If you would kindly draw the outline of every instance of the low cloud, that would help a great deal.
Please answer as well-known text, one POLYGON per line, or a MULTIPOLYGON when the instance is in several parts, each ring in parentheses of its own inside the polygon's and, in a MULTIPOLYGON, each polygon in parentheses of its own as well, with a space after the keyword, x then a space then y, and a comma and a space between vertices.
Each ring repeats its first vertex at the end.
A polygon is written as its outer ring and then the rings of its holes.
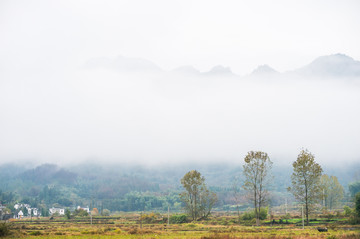
POLYGON ((222 75, 209 77, 179 74, 175 72, 137 73, 122 72, 101 68, 84 68, 58 76, 43 76, 28 78, 7 76, 0 90, 1 100, 0 109, 2 113, 0 128, 1 161, 35 159, 41 162, 75 162, 90 159, 102 161, 157 163, 167 161, 173 162, 192 161, 204 162, 215 161, 226 161, 233 162, 242 159, 246 152, 252 150, 262 150, 268 152, 271 157, 280 162, 293 162, 302 146, 314 153, 320 162, 332 163, 357 161, 360 157, 360 150, 358 146, 360 139, 360 113, 357 109, 360 102, 360 81, 337 79, 306 78, 286 76, 266 78, 266 75, 255 78, 250 77, 244 78, 222 75))

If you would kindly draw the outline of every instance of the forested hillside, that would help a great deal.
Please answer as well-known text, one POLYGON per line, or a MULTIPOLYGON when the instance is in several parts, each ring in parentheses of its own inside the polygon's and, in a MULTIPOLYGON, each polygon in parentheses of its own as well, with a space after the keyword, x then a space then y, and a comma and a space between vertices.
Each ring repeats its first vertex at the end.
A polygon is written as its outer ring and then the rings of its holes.
MULTIPOLYGON (((219 210, 235 210, 234 185, 240 190, 240 208, 244 210, 251 206, 241 188, 243 180, 242 173, 242 166, 233 164, 182 164, 166 166, 144 166, 136 165, 84 163, 76 165, 62 167, 52 164, 44 164, 30 168, 25 165, 5 164, 0 166, 0 177, 1 203, 11 205, 17 202, 28 203, 35 207, 41 208, 44 213, 51 207, 55 206, 73 208, 79 205, 107 209, 111 211, 158 211, 167 210, 168 203, 174 212, 183 208, 178 194, 183 190, 179 181, 187 171, 194 169, 200 171, 205 178, 210 189, 216 193, 219 199, 214 209, 219 210)), ((287 189, 290 185, 291 166, 276 166, 272 169, 273 179, 271 190, 270 205, 277 206, 293 200, 287 189)), ((358 180, 360 169, 358 163, 341 169, 333 167, 324 167, 327 174, 336 176, 347 192, 349 183, 358 180)))

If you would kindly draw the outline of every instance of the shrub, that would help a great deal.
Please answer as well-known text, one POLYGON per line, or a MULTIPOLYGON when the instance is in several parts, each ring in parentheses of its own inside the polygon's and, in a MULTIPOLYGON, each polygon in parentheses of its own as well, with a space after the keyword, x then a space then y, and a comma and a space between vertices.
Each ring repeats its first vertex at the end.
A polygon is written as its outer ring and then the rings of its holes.
POLYGON ((33 231, 29 233, 30 235, 37 236, 41 235, 43 234, 39 231, 33 231))
POLYGON ((89 230, 91 231, 86 230, 85 231, 81 231, 81 234, 90 234, 93 235, 98 233, 94 230, 89 230))
POLYGON ((74 214, 74 216, 82 217, 86 217, 89 216, 88 212, 80 208, 81 209, 76 209, 73 214, 74 214))
POLYGON ((8 235, 10 232, 9 227, 7 223, 0 223, 0 237, 4 237, 8 235))
POLYGON ((60 213, 58 212, 56 212, 52 214, 52 217, 59 217, 60 215, 60 213))
POLYGON ((69 209, 66 209, 65 212, 65 216, 67 219, 71 219, 71 213, 69 209))
POLYGON ((229 222, 226 218, 222 218, 220 222, 218 223, 221 225, 225 225, 223 226, 229 225, 229 222))
MULTIPOLYGON (((253 210, 246 212, 242 215, 242 220, 250 220, 255 218, 255 211, 253 210)), ((267 218, 268 210, 267 208, 261 208, 260 212, 260 216, 259 214, 261 220, 263 220, 267 218)))
POLYGON ((196 224, 192 223, 190 224, 188 224, 187 227, 191 228, 195 228, 196 226, 196 224))
POLYGON ((104 216, 110 216, 110 211, 107 209, 103 209, 101 215, 104 216))
POLYGON ((357 217, 360 218, 360 192, 358 192, 355 196, 355 212, 357 217))
POLYGON ((135 227, 131 228, 128 230, 128 233, 133 235, 134 234, 138 234, 138 232, 139 230, 135 227))
POLYGON ((99 214, 99 212, 97 208, 92 208, 94 209, 90 212, 92 216, 93 214, 95 216, 99 214))
POLYGON ((152 212, 148 214, 142 214, 140 218, 141 221, 145 223, 152 223, 156 222, 157 216, 157 214, 156 214, 152 212))
POLYGON ((268 208, 261 208, 260 213, 260 218, 261 220, 265 220, 267 218, 268 214, 268 208))
POLYGON ((172 215, 170 218, 170 223, 173 224, 179 224, 188 222, 187 215, 185 214, 174 214, 176 215, 172 215))
POLYGON ((255 216, 254 217, 254 212, 252 211, 250 212, 245 212, 242 216, 242 220, 250 220, 254 218, 255 216))
POLYGON ((215 233, 212 235, 206 236, 202 236, 201 239, 234 239, 238 237, 236 237, 231 235, 225 234, 224 235, 215 233))
POLYGON ((288 212, 286 215, 282 216, 282 219, 287 219, 285 220, 291 219, 291 216, 288 212))

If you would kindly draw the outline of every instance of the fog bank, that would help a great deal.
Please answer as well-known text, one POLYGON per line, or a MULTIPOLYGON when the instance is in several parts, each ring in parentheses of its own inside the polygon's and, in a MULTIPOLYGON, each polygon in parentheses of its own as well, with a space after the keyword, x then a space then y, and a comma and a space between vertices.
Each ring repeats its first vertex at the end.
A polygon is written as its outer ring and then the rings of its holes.
POLYGON ((285 162, 293 162, 302 147, 307 148, 315 154, 317 160, 324 163, 342 163, 360 160, 360 149, 357 144, 360 140, 360 114, 358 107, 360 100, 360 88, 359 81, 351 80, 303 78, 285 75, 278 77, 243 78, 218 75, 205 77, 184 75, 172 72, 140 73, 119 72, 102 68, 83 68, 58 76, 45 76, 23 77, 8 75, 2 82, 0 93, 2 116, 0 120, 0 157, 2 162, 17 160, 36 160, 40 162, 70 162, 87 160, 117 162, 138 162, 142 163, 195 161, 200 162, 240 161, 249 150, 264 150, 275 160, 285 162))

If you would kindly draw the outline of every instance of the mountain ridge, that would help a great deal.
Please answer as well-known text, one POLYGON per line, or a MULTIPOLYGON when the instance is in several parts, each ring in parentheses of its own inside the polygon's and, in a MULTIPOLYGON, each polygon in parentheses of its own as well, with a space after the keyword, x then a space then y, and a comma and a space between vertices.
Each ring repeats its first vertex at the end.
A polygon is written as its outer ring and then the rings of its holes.
MULTIPOLYGON (((260 65, 251 72, 249 76, 263 77, 283 75, 296 75, 304 77, 323 77, 327 78, 332 77, 336 78, 349 77, 356 78, 360 77, 360 61, 355 60, 351 57, 341 53, 337 53, 335 54, 320 56, 316 58, 308 64, 296 69, 284 72, 279 72, 266 64, 260 65)), ((132 73, 147 73, 152 72, 156 73, 167 72, 159 66, 151 61, 146 59, 140 58, 127 57, 119 55, 117 58, 113 59, 102 57, 92 59, 86 62, 85 67, 90 69, 95 68, 102 68, 114 70, 119 72, 132 73)), ((234 73, 233 73, 230 67, 226 67, 222 65, 214 65, 209 71, 201 72, 192 65, 185 65, 173 69, 170 73, 186 76, 206 76, 227 77, 240 76, 234 73)))

